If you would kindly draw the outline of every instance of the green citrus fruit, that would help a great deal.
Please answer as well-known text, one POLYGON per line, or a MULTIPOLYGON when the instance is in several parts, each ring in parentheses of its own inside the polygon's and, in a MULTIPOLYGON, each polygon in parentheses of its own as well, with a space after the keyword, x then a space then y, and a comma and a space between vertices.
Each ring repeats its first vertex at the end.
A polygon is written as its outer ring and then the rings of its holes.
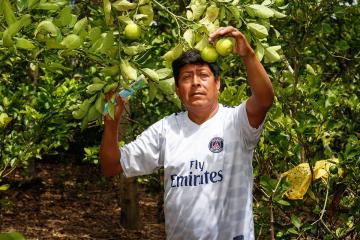
POLYGON ((209 45, 210 46, 206 46, 200 53, 202 59, 207 62, 215 62, 217 60, 218 56, 218 54, 215 48, 209 45))
POLYGON ((335 165, 331 165, 333 166, 330 166, 329 170, 331 174, 335 174, 334 175, 338 174, 338 167, 335 165))
POLYGON ((283 6, 284 4, 284 0, 275 0, 274 2, 276 6, 283 6))
POLYGON ((124 30, 125 37, 131 40, 136 40, 140 38, 141 33, 141 29, 138 25, 134 23, 127 24, 124 30))
POLYGON ((233 49, 233 43, 231 39, 229 38, 224 38, 217 41, 216 46, 216 51, 217 51, 219 55, 223 56, 227 56, 228 54, 232 53, 233 49))

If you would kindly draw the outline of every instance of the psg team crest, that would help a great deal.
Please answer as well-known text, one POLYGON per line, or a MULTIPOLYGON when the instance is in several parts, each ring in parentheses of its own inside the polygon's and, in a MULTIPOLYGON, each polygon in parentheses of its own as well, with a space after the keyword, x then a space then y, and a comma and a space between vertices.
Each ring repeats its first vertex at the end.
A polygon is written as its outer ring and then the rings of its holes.
POLYGON ((218 153, 222 151, 223 149, 224 143, 223 139, 219 137, 216 137, 212 139, 209 143, 209 150, 214 153, 218 153))

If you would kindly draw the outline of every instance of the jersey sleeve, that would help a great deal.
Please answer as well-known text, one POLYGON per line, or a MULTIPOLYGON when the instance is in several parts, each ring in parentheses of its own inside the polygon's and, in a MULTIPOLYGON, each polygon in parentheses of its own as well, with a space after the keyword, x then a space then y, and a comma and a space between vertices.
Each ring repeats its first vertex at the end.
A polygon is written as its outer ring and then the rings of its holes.
POLYGON ((127 144, 120 148, 121 155, 120 162, 125 176, 130 177, 149 174, 153 173, 155 170, 161 167, 160 157, 161 143, 161 138, 163 126, 163 120, 161 120, 151 126, 143 132, 133 141, 127 144))
POLYGON ((235 116, 234 122, 236 126, 234 127, 240 130, 240 137, 243 138, 243 141, 246 149, 254 149, 256 146, 260 138, 262 130, 265 120, 265 118, 258 128, 255 128, 250 125, 247 113, 246 106, 246 100, 239 105, 239 106, 235 107, 235 116))

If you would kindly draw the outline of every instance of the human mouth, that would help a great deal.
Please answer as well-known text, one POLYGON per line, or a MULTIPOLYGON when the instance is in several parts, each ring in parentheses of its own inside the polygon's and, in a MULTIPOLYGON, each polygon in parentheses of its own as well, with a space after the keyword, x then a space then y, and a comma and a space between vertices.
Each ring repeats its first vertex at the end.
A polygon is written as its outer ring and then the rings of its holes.
POLYGON ((205 95, 205 93, 199 92, 195 92, 190 95, 192 96, 201 96, 205 95))

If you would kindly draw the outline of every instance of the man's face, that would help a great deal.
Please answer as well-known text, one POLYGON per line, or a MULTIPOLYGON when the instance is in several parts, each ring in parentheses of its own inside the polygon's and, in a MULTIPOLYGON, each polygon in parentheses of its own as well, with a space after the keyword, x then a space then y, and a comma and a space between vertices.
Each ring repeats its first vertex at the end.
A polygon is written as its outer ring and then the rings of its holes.
POLYGON ((218 92, 220 88, 220 79, 215 79, 214 75, 210 68, 207 64, 202 65, 194 64, 187 64, 181 68, 178 81, 178 85, 176 88, 176 93, 184 105, 188 110, 206 110, 211 108, 218 103, 218 92))

